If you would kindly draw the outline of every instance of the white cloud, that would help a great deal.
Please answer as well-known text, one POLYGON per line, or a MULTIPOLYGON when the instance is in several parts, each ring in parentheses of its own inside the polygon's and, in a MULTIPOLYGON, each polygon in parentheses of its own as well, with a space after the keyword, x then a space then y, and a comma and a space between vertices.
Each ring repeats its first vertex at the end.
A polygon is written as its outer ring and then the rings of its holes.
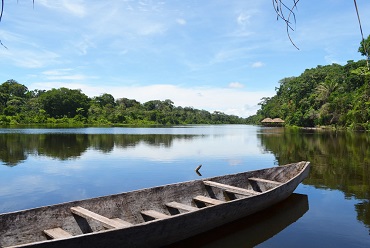
POLYGON ((68 72, 72 71, 72 69, 68 68, 64 69, 58 69, 43 71, 42 74, 44 75, 51 76, 55 76, 64 75, 68 72))
POLYGON ((146 23, 149 25, 144 25, 146 24, 139 26, 139 28, 137 30, 137 34, 145 36, 150 35, 160 34, 164 33, 167 29, 164 24, 157 22, 159 23, 146 23))
POLYGON ((229 85, 230 88, 244 88, 244 85, 239 82, 231 82, 229 85))
POLYGON ((38 0, 37 3, 38 4, 48 8, 55 8, 55 1, 47 0, 38 0))
POLYGON ((253 47, 234 47, 234 48, 222 50, 218 51, 214 56, 210 63, 211 64, 220 63, 233 60, 240 59, 245 57, 248 56, 248 51, 252 50, 255 48, 253 47))
POLYGON ((53 64, 57 62, 59 55, 53 52, 48 51, 44 50, 29 50, 19 49, 21 50, 13 49, 7 49, 3 54, 3 58, 5 57, 15 65, 15 66, 25 68, 41 68, 47 65, 53 64))
POLYGON ((259 22, 261 22, 258 15, 257 16, 258 10, 254 8, 256 7, 250 6, 252 8, 238 13, 235 19, 236 19, 237 26, 235 28, 228 36, 238 38, 242 38, 244 39, 249 37, 253 35, 257 36, 259 32, 257 27, 259 22))
POLYGON ((74 75, 64 75, 52 76, 48 76, 47 79, 52 80, 67 80, 78 81, 82 81, 90 78, 94 78, 92 77, 91 77, 84 75, 80 74, 76 74, 74 75))
POLYGON ((96 77, 84 75, 82 74, 75 74, 73 70, 74 69, 66 68, 64 69, 59 69, 43 71, 41 74, 46 80, 65 81, 77 81, 81 82, 85 81, 89 79, 95 79, 96 77))
POLYGON ((179 18, 175 20, 177 21, 176 22, 181 25, 186 25, 186 23, 187 23, 185 19, 179 18))
POLYGON ((70 0, 64 0, 63 3, 63 7, 67 10, 72 14, 81 18, 82 16, 83 18, 86 14, 86 10, 85 6, 80 2, 82 1, 70 0))
POLYGON ((50 9, 56 9, 62 12, 66 12, 72 15, 76 16, 80 18, 85 17, 87 11, 83 0, 68 0, 58 1, 42 0, 38 0, 37 3, 38 4, 50 9))
POLYGON ((265 66, 265 64, 263 62, 259 61, 252 63, 251 67, 254 68, 259 68, 265 66))
POLYGON ((81 55, 86 55, 89 48, 96 48, 96 45, 92 42, 90 38, 86 37, 85 36, 82 40, 75 44, 75 46, 81 55))
POLYGON ((89 4, 89 11, 87 15, 89 21, 84 23, 97 38, 108 38, 111 36, 125 40, 129 39, 129 40, 143 36, 160 35, 167 31, 170 24, 167 12, 160 12, 161 5, 156 3, 146 1, 136 2, 126 2, 116 1, 108 4, 104 2, 89 4), (98 18, 96 18, 97 12, 98 14, 98 18))
POLYGON ((240 13, 238 17, 237 18, 237 23, 242 26, 244 27, 250 23, 250 21, 249 21, 251 17, 251 16, 245 13, 240 13))
POLYGON ((59 54, 53 51, 44 48, 38 44, 33 40, 27 36, 13 32, 7 31, 0 31, 0 40, 2 40, 3 44, 9 48, 0 47, 2 59, 1 63, 11 64, 17 67, 26 68, 41 68, 47 65, 50 65, 61 62, 59 54))

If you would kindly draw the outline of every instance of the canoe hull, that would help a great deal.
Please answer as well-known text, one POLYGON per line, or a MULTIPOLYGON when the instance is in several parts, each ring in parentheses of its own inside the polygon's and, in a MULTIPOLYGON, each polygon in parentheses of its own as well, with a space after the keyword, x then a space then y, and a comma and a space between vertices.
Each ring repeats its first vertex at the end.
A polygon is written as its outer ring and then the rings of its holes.
POLYGON ((246 188, 246 178, 268 175, 275 180, 283 182, 280 186, 271 188, 255 196, 238 198, 218 205, 202 208, 193 212, 184 212, 165 219, 144 222, 140 211, 151 209, 168 214, 168 209, 162 204, 174 200, 191 205, 193 196, 206 194, 220 199, 224 197, 224 191, 203 186, 203 180, 198 180, 146 189, 109 196, 72 202, 2 215, 0 215, 0 246, 7 246, 21 243, 28 239, 28 244, 21 244, 15 247, 158 247, 171 244, 180 240, 184 239, 247 216, 262 210, 287 198, 308 175, 309 171, 309 162, 302 162, 294 164, 255 171, 204 179, 246 188), (103 230, 98 223, 91 222, 87 223, 71 214, 70 207, 81 206, 110 218, 117 217, 132 222, 134 226, 127 228, 103 230), (45 237, 42 231, 57 226, 61 227, 74 235, 70 238, 45 241, 45 237), (299 173, 287 170, 290 167, 300 167, 299 173), (32 228, 23 223, 34 223, 32 228), (83 232, 95 231, 91 233, 83 233, 83 232), (297 173, 292 176, 288 173, 297 173), (39 229, 38 233, 33 229, 39 229))

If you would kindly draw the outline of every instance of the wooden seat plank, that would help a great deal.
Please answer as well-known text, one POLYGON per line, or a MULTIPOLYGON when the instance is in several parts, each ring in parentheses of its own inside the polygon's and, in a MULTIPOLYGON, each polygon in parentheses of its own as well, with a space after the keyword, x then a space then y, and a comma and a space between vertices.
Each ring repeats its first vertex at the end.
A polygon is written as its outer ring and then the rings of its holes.
POLYGON ((128 226, 126 227, 133 226, 133 224, 129 222, 123 220, 119 218, 112 218, 111 220, 117 221, 118 222, 122 224, 128 226))
POLYGON ((145 211, 141 211, 142 214, 149 216, 155 219, 164 219, 172 217, 170 216, 157 211, 153 210, 147 210, 145 211))
POLYGON ((73 213, 80 216, 84 218, 88 218, 101 222, 104 227, 109 228, 121 228, 125 227, 132 226, 132 224, 124 221, 123 220, 119 221, 112 219, 110 219, 108 218, 93 212, 81 207, 77 206, 78 207, 71 207, 71 209, 72 213, 73 213))
POLYGON ((227 191, 233 193, 250 196, 251 195, 257 195, 261 193, 259 192, 242 188, 229 185, 223 184, 217 182, 209 181, 203 181, 204 184, 210 186, 219 188, 227 191))
POLYGON ((262 182, 264 183, 268 183, 278 185, 284 184, 283 183, 276 181, 266 179, 258 178, 248 178, 249 180, 262 182))
POLYGON ((199 208, 188 205, 173 201, 173 202, 166 203, 165 205, 169 207, 175 208, 181 210, 190 211, 188 212, 199 210, 199 208))
POLYGON ((207 203, 213 205, 217 205, 225 202, 217 199, 214 199, 212 198, 199 195, 199 196, 194 197, 193 199, 197 201, 204 202, 202 203, 207 203))
POLYGON ((57 227, 58 228, 55 228, 44 230, 44 233, 48 236, 53 239, 59 239, 72 237, 74 236, 61 228, 57 227))

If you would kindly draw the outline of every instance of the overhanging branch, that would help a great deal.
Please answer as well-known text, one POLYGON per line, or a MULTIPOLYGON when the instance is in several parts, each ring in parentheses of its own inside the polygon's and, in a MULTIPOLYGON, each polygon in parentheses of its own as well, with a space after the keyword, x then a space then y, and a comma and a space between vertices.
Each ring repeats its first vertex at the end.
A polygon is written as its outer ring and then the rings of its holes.
POLYGON ((292 39, 290 35, 290 31, 294 31, 294 30, 291 25, 292 25, 291 18, 293 18, 294 24, 295 25, 296 23, 296 19, 294 11, 297 10, 297 5, 299 1, 300 0, 293 0, 293 6, 291 7, 287 6, 283 1, 284 0, 272 0, 272 3, 275 11, 277 15, 277 20, 280 18, 282 20, 286 23, 286 30, 288 37, 290 41, 293 45, 295 47, 299 50, 299 49, 295 44, 292 39))

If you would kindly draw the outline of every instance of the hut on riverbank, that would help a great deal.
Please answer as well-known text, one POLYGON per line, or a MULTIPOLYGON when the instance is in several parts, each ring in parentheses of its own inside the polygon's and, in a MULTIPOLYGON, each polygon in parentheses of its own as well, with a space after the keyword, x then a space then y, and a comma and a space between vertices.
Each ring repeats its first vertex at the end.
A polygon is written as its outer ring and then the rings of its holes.
POLYGON ((280 118, 276 118, 272 119, 270 118, 266 118, 261 121, 262 125, 267 126, 283 126, 285 122, 285 121, 280 118))

